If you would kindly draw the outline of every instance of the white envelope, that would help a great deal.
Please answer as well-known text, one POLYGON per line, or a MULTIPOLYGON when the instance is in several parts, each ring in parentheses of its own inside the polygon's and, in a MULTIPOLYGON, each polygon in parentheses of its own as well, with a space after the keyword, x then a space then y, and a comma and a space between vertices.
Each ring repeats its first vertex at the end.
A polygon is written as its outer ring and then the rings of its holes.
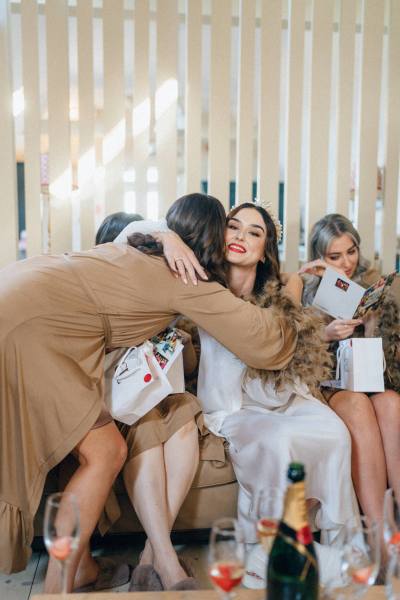
POLYGON ((335 318, 346 319, 352 319, 355 312, 365 292, 365 289, 345 276, 330 268, 326 268, 324 275, 322 278, 313 301, 313 305, 335 318))

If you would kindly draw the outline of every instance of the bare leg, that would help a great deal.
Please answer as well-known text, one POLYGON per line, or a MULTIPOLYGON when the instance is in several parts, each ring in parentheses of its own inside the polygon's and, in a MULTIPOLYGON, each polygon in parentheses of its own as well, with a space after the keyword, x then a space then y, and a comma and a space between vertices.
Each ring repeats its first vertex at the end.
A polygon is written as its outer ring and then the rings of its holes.
POLYGON ((386 487, 386 464, 381 435, 373 405, 369 397, 362 393, 344 390, 334 394, 330 401, 330 406, 344 422, 350 431, 352 443, 352 477, 357 496, 364 514, 374 519, 380 520, 382 516, 383 497, 386 487))
POLYGON ((127 463, 124 469, 124 477, 127 490, 137 514, 148 537, 145 550, 142 556, 141 563, 152 563, 158 572, 165 588, 170 587, 187 576, 178 562, 177 556, 170 539, 170 529, 182 502, 191 484, 198 462, 198 450, 197 429, 193 420, 183 427, 168 441, 169 447, 167 452, 168 468, 175 459, 174 471, 171 478, 167 470, 165 452, 165 445, 161 445, 142 453, 127 463))
MULTIPOLYGON (((79 546, 71 561, 69 568, 69 581, 68 590, 71 591, 78 565, 83 554, 88 552, 90 537, 96 525, 115 478, 126 460, 126 443, 113 422, 104 426, 91 430, 75 448, 80 465, 71 478, 65 490, 74 494, 78 500, 80 515, 81 534, 79 546)), ((60 578, 59 567, 54 560, 50 559, 45 582, 45 593, 58 593, 60 589, 60 578)), ((75 582, 75 586, 83 585, 96 579, 98 571, 97 563, 88 559, 85 563, 85 570, 80 572, 75 582)))
POLYGON ((371 399, 374 406, 381 433, 386 460, 388 479, 390 485, 394 490, 398 498, 400 498, 400 471, 399 467, 400 463, 400 395, 392 390, 372 395, 371 399))

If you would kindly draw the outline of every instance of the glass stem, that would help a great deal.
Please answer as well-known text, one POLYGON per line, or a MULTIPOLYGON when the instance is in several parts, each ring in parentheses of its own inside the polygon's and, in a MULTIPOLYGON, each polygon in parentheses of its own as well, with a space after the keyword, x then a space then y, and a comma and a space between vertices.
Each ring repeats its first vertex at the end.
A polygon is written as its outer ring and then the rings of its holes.
POLYGON ((61 592, 62 596, 64 596, 68 594, 68 590, 67 588, 68 584, 68 580, 67 575, 68 575, 67 562, 66 560, 62 560, 61 562, 60 560, 61 574, 61 592))

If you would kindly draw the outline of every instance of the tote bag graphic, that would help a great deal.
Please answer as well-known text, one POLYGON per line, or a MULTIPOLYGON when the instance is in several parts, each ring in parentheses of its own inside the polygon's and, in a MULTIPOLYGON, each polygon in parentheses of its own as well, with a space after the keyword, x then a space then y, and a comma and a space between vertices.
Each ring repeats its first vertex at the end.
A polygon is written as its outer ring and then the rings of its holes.
MULTIPOLYGON (((168 357, 164 351, 164 360, 160 361, 160 337, 156 342, 147 341, 139 346, 129 348, 119 361, 114 371, 105 372, 106 390, 105 397, 107 406, 113 418, 129 425, 133 424, 152 409, 167 396, 172 393, 184 393, 184 381, 182 351, 183 346, 179 339, 174 340, 173 348, 168 344, 168 357)), ((161 340, 164 348, 166 342, 161 340)))

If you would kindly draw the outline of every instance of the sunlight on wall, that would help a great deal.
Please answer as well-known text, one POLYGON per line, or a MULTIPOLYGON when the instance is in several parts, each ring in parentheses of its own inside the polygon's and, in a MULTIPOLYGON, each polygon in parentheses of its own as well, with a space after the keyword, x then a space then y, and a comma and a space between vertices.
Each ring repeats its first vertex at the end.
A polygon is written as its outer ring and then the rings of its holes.
POLYGON ((161 118, 161 117, 168 109, 178 98, 178 83, 176 79, 168 79, 160 86, 156 92, 155 97, 155 116, 156 120, 161 118))
POLYGON ((121 119, 104 137, 103 146, 103 164, 107 165, 122 152, 125 146, 125 120, 121 119))

